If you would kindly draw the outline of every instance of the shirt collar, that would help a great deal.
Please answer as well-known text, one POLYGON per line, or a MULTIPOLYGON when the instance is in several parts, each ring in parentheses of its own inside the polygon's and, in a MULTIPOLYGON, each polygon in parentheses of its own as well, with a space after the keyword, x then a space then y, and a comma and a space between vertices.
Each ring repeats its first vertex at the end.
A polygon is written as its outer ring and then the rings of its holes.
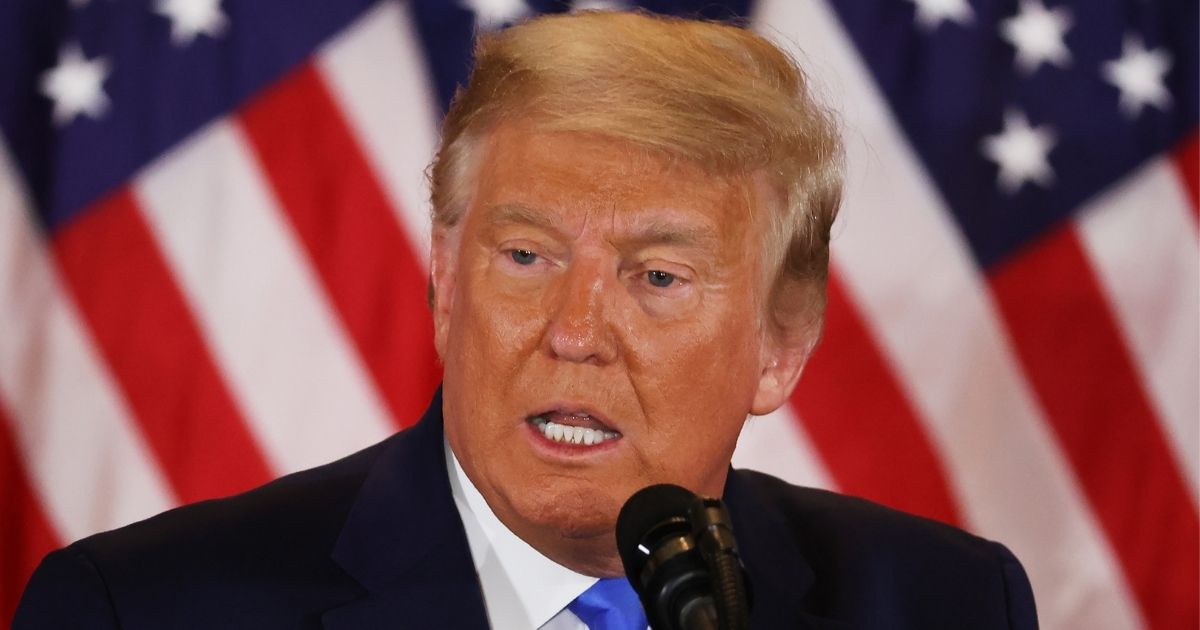
POLYGON ((447 441, 444 446, 450 483, 455 504, 465 528, 471 553, 480 581, 489 617, 494 628, 538 628, 545 624, 572 601, 596 582, 597 578, 579 574, 550 560, 513 533, 499 520, 464 471, 447 441))

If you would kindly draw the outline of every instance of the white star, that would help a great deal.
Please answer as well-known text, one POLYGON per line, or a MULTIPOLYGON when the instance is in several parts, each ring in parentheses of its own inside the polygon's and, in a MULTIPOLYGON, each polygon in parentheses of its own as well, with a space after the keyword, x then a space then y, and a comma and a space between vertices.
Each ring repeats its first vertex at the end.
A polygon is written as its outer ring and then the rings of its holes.
POLYGON ((916 21, 927 30, 936 29, 942 22, 948 20, 964 25, 970 23, 974 17, 970 6, 966 0, 908 0, 916 5, 916 21))
POLYGON ((1047 9, 1041 0, 1021 0, 1019 14, 1003 22, 1001 26, 1001 35, 1015 47, 1017 54, 1016 59, 1018 67, 1026 74, 1031 74, 1039 68, 1042 63, 1051 63, 1060 67, 1067 67, 1071 61, 1071 55, 1064 42, 1065 33, 1072 25, 1072 19, 1069 11, 1061 7, 1051 10, 1047 9))
POLYGON ((109 62, 101 56, 90 60, 85 58, 79 46, 73 44, 64 47, 60 52, 58 65, 44 73, 41 78, 40 88, 42 93, 54 102, 53 119, 58 126, 69 124, 80 114, 85 113, 93 119, 98 119, 106 113, 111 104, 102 86, 110 71, 109 62))
POLYGON ((984 155, 999 166, 998 184, 1006 193, 1013 194, 1026 182, 1034 182, 1046 188, 1053 183, 1054 173, 1048 161, 1048 154, 1056 142, 1056 134, 1050 126, 1031 127, 1026 117, 1022 112, 1011 110, 1004 115, 1004 129, 1001 133, 984 138, 981 149, 984 155))
POLYGON ((1171 56, 1164 49, 1146 50, 1140 38, 1135 35, 1127 35, 1124 40, 1122 54, 1119 59, 1105 63, 1102 70, 1103 77, 1120 90, 1120 106, 1127 116, 1133 118, 1137 116, 1145 105, 1152 105, 1163 111, 1169 108, 1172 99, 1164 84, 1165 76, 1172 64, 1171 56))
POLYGON ((530 10, 523 0, 460 0, 464 6, 474 12, 477 26, 482 30, 491 30, 512 22, 529 14, 530 10))
POLYGON ((224 32, 228 24, 226 17, 220 10, 220 0, 156 0, 154 11, 164 16, 171 21, 171 41, 178 46, 187 46, 201 33, 215 38, 224 32))

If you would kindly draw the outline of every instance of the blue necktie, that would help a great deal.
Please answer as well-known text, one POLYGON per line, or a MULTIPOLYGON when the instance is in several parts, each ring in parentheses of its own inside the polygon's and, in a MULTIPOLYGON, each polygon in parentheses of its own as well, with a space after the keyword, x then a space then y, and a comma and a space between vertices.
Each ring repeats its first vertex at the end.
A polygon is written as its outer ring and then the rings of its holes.
POLYGON ((588 626, 589 630, 647 630, 648 623, 637 595, 626 578, 612 578, 600 580, 570 603, 567 608, 588 626))

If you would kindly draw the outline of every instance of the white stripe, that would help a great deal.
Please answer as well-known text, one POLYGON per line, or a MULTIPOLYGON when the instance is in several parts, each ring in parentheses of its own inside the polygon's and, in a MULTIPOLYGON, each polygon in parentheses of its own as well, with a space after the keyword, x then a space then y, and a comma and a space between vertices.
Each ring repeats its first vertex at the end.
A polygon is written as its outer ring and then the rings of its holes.
POLYGON ((1171 161, 1160 157, 1087 207, 1077 223, 1081 240, 1113 306, 1167 435, 1194 495, 1200 485, 1200 395, 1196 394, 1200 378, 1200 257, 1191 210, 1192 205, 1171 161))
POLYGON ((429 88, 433 83, 427 72, 417 33, 401 3, 389 2, 379 4, 331 42, 318 57, 318 66, 329 83, 331 90, 390 200, 419 260, 427 263, 429 252, 429 192, 424 172, 435 151, 437 136, 438 109, 429 88))
POLYGON ((1142 622, 1121 574, 1049 430, 1001 330, 985 285, 943 203, 907 145, 839 22, 824 2, 765 1, 759 19, 769 34, 782 34, 782 43, 801 41, 806 54, 797 53, 826 85, 837 86, 835 101, 849 130, 847 197, 835 237, 834 258, 849 293, 874 331, 938 448, 970 528, 1010 545, 1026 566, 1039 603, 1039 614, 1045 628, 1137 628, 1142 622))
POLYGON ((154 463, 149 449, 133 426, 132 415, 93 347, 72 302, 65 295, 43 241, 33 223, 27 200, 5 147, 0 140, 0 375, 0 395, 11 412, 15 442, 29 468, 30 481, 53 527, 64 540, 71 540, 136 521, 173 506, 177 502, 154 463))
POLYGON ((391 430, 386 411, 328 305, 283 213, 269 192, 243 135, 228 123, 223 121, 208 127, 153 164, 135 183, 144 213, 198 319, 198 323, 268 459, 277 472, 293 471, 329 461, 387 436, 391 430))
POLYGON ((742 430, 733 459, 733 464, 738 467, 759 470, 798 485, 828 489, 836 489, 832 480, 811 443, 810 439, 788 403, 769 415, 750 418, 742 430))

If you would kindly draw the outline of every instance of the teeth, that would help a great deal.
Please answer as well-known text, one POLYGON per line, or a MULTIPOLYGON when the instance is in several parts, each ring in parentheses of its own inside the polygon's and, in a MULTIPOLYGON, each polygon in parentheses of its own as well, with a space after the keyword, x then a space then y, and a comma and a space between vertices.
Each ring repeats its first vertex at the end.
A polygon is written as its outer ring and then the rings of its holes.
MULTIPOLYGON (((589 446, 597 445, 609 440, 617 438, 620 434, 613 432, 581 427, 574 427, 555 423, 547 420, 542 416, 537 416, 531 419, 534 424, 543 434, 547 438, 555 442, 589 446)), ((586 417, 586 414, 575 414, 576 417, 586 417)))

